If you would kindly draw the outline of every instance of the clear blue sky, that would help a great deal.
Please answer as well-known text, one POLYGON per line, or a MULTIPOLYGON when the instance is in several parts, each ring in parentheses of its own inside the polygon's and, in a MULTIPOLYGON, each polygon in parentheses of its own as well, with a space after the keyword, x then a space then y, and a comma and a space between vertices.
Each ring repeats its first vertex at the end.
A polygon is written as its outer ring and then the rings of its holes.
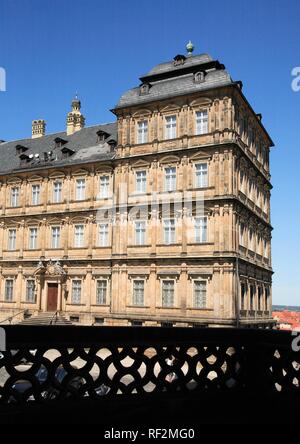
POLYGON ((47 122, 47 133, 65 129, 65 118, 75 91, 79 92, 88 125, 112 121, 114 116, 109 112, 123 91, 137 84, 139 76, 158 63, 172 59, 175 54, 184 52, 185 43, 190 39, 195 43, 195 53, 207 52, 224 63, 234 79, 243 81, 245 94, 256 111, 263 113, 263 122, 276 144, 271 157, 272 179, 274 186, 272 201, 273 247, 274 285, 273 289, 274 303, 300 305, 299 216, 299 186, 300 146, 299 142, 300 94, 291 90, 291 70, 300 64, 300 2, 296 0, 215 0, 211 2, 196 0, 154 0, 150 2, 131 0, 0 0, 0 65, 7 71, 7 92, 0 92, 0 139, 10 140, 30 136, 32 118, 44 118, 47 122))

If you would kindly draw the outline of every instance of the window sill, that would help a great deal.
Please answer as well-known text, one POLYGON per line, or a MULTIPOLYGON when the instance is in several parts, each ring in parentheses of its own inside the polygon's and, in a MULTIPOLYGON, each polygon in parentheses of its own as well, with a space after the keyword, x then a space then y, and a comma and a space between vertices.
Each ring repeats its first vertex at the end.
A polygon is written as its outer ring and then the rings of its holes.
POLYGON ((214 245, 214 243, 213 242, 209 242, 205 241, 207 242, 199 242, 187 243, 188 246, 192 246, 207 245, 214 245))
POLYGON ((17 302, 13 300, 12 301, 2 300, 1 300, 0 299, 0 303, 8 304, 12 304, 17 302))
POLYGON ((82 306, 86 306, 86 304, 80 303, 66 303, 66 306, 76 306, 81 307, 82 306))
POLYGON ((203 308, 197 307, 189 307, 185 308, 188 310, 199 311, 209 311, 213 312, 214 310, 213 308, 201 307, 203 308))
POLYGON ((149 309, 150 307, 151 306, 141 305, 128 305, 125 307, 129 308, 133 308, 136 309, 134 308, 140 309, 138 308, 145 309, 149 309))
MULTIPOLYGON (((109 308, 110 306, 110 304, 91 304, 91 307, 104 307, 109 308)), ((73 305, 75 305, 74 303, 73 305)))
POLYGON ((132 244, 127 246, 129 247, 127 248, 137 248, 135 247, 140 248, 147 247, 151 247, 151 244, 132 244))

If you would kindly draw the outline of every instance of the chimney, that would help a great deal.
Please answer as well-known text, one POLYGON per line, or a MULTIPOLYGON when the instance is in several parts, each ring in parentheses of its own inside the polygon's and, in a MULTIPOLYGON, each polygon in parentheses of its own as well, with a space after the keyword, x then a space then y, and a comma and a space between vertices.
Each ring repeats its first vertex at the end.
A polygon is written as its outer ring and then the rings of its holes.
POLYGON ((81 103, 76 93, 75 97, 72 101, 72 111, 68 113, 67 118, 67 135, 71 135, 75 132, 81 130, 84 126, 85 122, 85 118, 81 113, 80 108, 81 110, 81 103))
POLYGON ((36 138, 44 136, 45 134, 46 123, 45 120, 40 119, 38 120, 33 120, 32 123, 32 138, 36 138))

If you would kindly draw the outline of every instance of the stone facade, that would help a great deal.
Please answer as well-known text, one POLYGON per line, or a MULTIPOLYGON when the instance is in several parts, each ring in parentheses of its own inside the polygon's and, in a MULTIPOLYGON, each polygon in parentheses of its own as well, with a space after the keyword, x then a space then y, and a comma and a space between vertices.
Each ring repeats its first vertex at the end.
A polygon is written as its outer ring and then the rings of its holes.
POLYGON ((200 56, 179 56, 142 79, 137 98, 125 94, 113 111, 117 118, 116 142, 107 131, 98 127, 85 128, 78 98, 71 104, 79 109, 67 116, 68 132, 37 139, 55 145, 50 155, 34 164, 35 146, 26 140, 1 144, 0 150, 16 150, 21 164, 0 173, 0 310, 0 321, 15 314, 14 323, 21 319, 25 310, 32 314, 44 311, 61 311, 75 323, 103 325, 149 325, 200 326, 271 325, 271 250, 269 150, 272 143, 261 122, 261 117, 255 114, 243 95, 240 82, 216 82, 203 89, 178 91, 178 85, 172 89, 173 79, 184 79, 189 75, 194 83, 200 82, 201 87, 209 76, 223 75, 224 67, 200 56), (75 137, 83 137, 89 135, 77 154, 75 137), (155 93, 166 83, 170 84, 168 95, 155 93), (96 154, 98 144, 105 154, 96 154), (62 156, 58 158, 54 151, 58 149, 62 156))

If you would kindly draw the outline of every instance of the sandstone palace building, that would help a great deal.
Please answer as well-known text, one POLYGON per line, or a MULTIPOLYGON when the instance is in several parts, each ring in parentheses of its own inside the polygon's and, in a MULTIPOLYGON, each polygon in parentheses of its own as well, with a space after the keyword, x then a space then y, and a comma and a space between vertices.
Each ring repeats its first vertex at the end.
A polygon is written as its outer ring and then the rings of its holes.
POLYGON ((189 42, 186 55, 177 55, 173 60, 156 66, 140 78, 140 85, 124 93, 113 111, 113 123, 86 127, 80 101, 76 96, 68 113, 65 131, 46 135, 44 119, 32 121, 32 138, 0 143, 0 321, 22 322, 25 316, 33 321, 46 313, 58 313, 75 324, 102 325, 187 326, 271 326, 271 248, 269 151, 273 144, 262 123, 261 115, 255 113, 242 92, 242 83, 231 79, 223 64, 206 54, 193 55, 193 46, 189 42))

